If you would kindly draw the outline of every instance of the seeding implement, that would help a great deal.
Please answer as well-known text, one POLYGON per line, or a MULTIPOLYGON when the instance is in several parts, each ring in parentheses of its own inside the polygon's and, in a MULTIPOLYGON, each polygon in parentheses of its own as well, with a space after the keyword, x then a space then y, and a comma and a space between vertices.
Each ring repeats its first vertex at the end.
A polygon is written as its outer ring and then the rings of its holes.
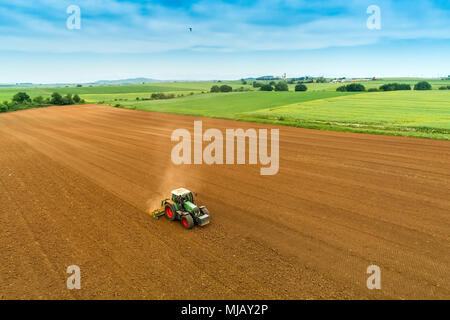
POLYGON ((185 188, 179 188, 171 191, 171 198, 167 198, 161 201, 161 208, 155 210, 150 213, 156 219, 163 215, 168 219, 172 221, 179 220, 185 229, 191 229, 196 224, 200 226, 204 226, 210 222, 210 216, 209 212, 205 206, 198 207, 195 203, 193 193, 185 188))

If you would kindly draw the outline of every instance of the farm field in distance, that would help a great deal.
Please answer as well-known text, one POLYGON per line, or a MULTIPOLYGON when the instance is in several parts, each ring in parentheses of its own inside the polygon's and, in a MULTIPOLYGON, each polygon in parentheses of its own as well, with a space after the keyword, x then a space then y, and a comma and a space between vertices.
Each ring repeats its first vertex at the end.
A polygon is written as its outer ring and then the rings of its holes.
MULTIPOLYGON (((69 93, 74 94, 78 94, 87 98, 91 95, 95 96, 97 98, 91 100, 105 100, 119 98, 129 98, 130 93, 140 97, 146 97, 145 93, 164 92, 179 92, 177 91, 194 92, 208 91, 215 82, 177 82, 166 82, 145 84, 133 85, 119 85, 97 86, 89 86, 83 85, 83 87, 70 86, 66 87, 36 87, 32 88, 6 87, 0 88, 0 101, 11 99, 13 95, 19 91, 27 92, 32 98, 40 95, 45 98, 50 96, 53 92, 57 92, 61 94, 65 94, 69 93)), ((238 82, 223 82, 223 84, 235 84, 238 82)))
POLYGON ((273 108, 265 109, 247 113, 243 115, 251 119, 268 119, 281 124, 285 122, 301 127, 323 129, 330 129, 338 131, 348 131, 385 134, 444 139, 449 139, 450 127, 450 91, 398 91, 365 93, 353 95, 336 97, 328 99, 319 99, 273 108))
MULTIPOLYGON (((0 101, 11 99, 13 95, 19 91, 27 92, 32 98, 41 95, 46 99, 52 92, 78 94, 89 103, 94 103, 139 110, 249 121, 325 130, 359 132, 450 140, 450 90, 438 90, 439 86, 450 85, 448 80, 431 79, 426 81, 433 85, 433 90, 426 91, 352 92, 337 92, 336 88, 343 83, 307 83, 308 92, 294 92, 295 85, 289 84, 289 92, 262 92, 252 87, 250 79, 245 85, 238 81, 229 81, 165 82, 136 85, 88 86, 79 87, 37 88, 0 88, 0 101), (209 93, 211 86, 228 84, 235 89, 243 87, 244 92, 218 93, 209 93), (175 99, 149 100, 152 93, 175 94, 175 99)), ((360 82, 367 88, 377 88, 383 84, 395 82, 413 85, 421 79, 394 78, 360 82)))

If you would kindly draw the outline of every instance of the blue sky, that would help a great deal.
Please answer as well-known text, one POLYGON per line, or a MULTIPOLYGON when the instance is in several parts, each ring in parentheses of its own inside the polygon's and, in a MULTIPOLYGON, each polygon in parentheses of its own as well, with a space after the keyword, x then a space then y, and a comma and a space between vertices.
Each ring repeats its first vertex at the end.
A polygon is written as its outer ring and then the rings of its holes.
POLYGON ((172 79, 204 80, 209 79, 236 79, 249 76, 274 75, 301 76, 305 75, 337 77, 378 76, 438 77, 450 75, 450 0, 389 1, 385 0, 341 0, 319 1, 308 0, 196 1, 52 0, 0 0, 0 83, 30 82, 41 83, 70 82, 86 82, 98 80, 143 77, 167 80, 172 79), (81 11, 81 29, 70 30, 65 26, 69 15, 66 11, 70 5, 78 5, 81 11), (368 29, 366 23, 370 15, 366 10, 371 5, 379 6, 381 15, 381 30, 368 29))

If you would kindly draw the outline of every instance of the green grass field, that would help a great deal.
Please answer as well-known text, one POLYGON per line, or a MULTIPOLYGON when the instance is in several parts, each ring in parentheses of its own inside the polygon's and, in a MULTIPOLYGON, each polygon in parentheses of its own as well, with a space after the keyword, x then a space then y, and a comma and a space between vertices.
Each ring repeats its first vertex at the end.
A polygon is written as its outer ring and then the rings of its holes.
POLYGON ((352 93, 345 93, 333 91, 290 92, 270 92, 253 91, 249 92, 215 93, 199 94, 180 98, 164 100, 136 101, 132 101, 120 102, 121 106, 134 108, 133 109, 191 115, 198 115, 208 117, 212 117, 229 118, 233 119, 242 114, 268 108, 272 108, 290 104, 297 102, 304 102, 313 100, 352 95, 352 93))
POLYGON ((450 91, 406 91, 363 93, 344 93, 333 91, 319 91, 302 92, 254 92, 203 94, 168 100, 140 101, 130 101, 120 102, 122 107, 140 110, 212 117, 236 120, 259 122, 326 130, 370 133, 441 139, 450 139, 450 91))
MULTIPOLYGON (((450 90, 437 90, 441 85, 449 85, 450 81, 434 79, 428 81, 434 86, 432 91, 413 91, 345 93, 335 91, 341 83, 307 84, 308 92, 294 92, 294 85, 290 85, 290 92, 263 92, 255 90, 250 84, 242 85, 240 81, 209 82, 168 82, 136 85, 50 88, 29 88, 25 89, 11 88, 0 88, 0 101, 8 100, 19 91, 25 91, 32 97, 40 95, 47 97, 53 92, 78 94, 88 102, 141 110, 249 121, 327 130, 371 133, 440 139, 450 140, 450 90), (214 84, 218 85, 227 84, 235 88, 243 87, 252 91, 225 93, 207 93, 214 84), (163 100, 135 100, 149 97, 154 92, 174 93, 178 98, 163 100)), ((410 83, 412 86, 421 79, 382 79, 375 81, 362 82, 368 88, 378 87, 383 84, 393 82, 410 83)))
MULTIPOLYGON (((373 81, 363 81, 359 83, 363 84, 367 89, 372 88, 378 88, 382 85, 388 83, 393 83, 393 82, 405 84, 410 84, 413 89, 415 83, 425 80, 423 79, 413 78, 384 78, 386 79, 381 79, 373 81)), ((335 91, 337 87, 341 86, 349 83, 313 83, 311 84, 305 84, 308 86, 308 90, 326 90, 335 91)), ((425 79, 428 82, 433 86, 433 90, 438 90, 439 87, 445 85, 450 85, 450 80, 432 79, 425 79)), ((290 88, 292 91, 295 85, 290 85, 290 88)))
POLYGON ((246 113, 242 117, 251 120, 259 119, 277 123, 310 128, 398 135, 431 138, 450 139, 450 91, 407 91, 385 92, 363 93, 355 95, 336 97, 329 99, 319 99, 272 108, 268 108, 246 113))
POLYGON ((37 96, 42 96, 45 98, 49 96, 54 92, 62 94, 78 94, 83 98, 91 102, 114 100, 115 99, 124 99, 140 97, 149 97, 151 93, 162 92, 181 92, 188 93, 193 92, 195 93, 208 92, 213 84, 217 85, 228 84, 236 88, 242 86, 250 88, 250 85, 243 86, 240 81, 225 81, 221 82, 205 81, 200 82, 167 82, 146 84, 132 85, 97 86, 69 87, 45 88, 41 87, 37 88, 0 88, 0 101, 9 100, 19 91, 25 92, 33 98, 37 96))

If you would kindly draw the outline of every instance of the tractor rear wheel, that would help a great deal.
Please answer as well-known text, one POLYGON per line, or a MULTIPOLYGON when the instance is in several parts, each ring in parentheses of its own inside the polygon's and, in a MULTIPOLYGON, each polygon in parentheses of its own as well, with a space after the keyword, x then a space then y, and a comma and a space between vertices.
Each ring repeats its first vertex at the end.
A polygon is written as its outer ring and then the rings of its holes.
POLYGON ((165 208, 165 214, 166 218, 172 221, 175 220, 176 216, 176 212, 175 208, 172 204, 168 203, 166 203, 165 208))
POLYGON ((189 229, 191 229, 194 225, 194 221, 191 215, 188 214, 181 217, 181 222, 184 228, 189 229))

